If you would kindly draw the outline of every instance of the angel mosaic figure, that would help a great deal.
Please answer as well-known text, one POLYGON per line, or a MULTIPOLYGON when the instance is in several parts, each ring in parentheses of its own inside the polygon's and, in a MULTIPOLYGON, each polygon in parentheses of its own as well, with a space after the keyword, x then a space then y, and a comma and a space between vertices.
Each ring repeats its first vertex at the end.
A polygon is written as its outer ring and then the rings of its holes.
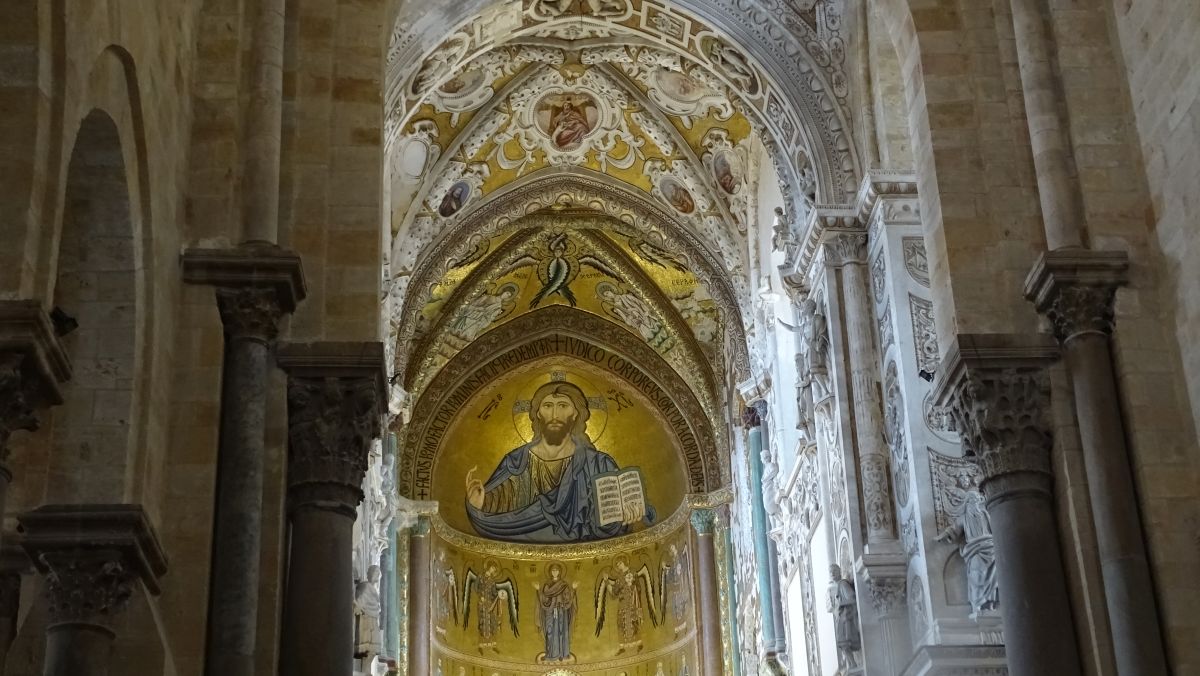
POLYGON ((600 635, 606 620, 609 598, 617 602, 617 614, 616 621, 619 640, 617 656, 633 649, 639 652, 644 648, 641 633, 642 625, 647 609, 652 624, 657 627, 659 619, 653 580, 648 565, 643 564, 636 574, 624 560, 618 560, 613 569, 604 570, 598 579, 595 596, 596 636, 600 635))
POLYGON ((575 658, 571 651, 571 634, 578 605, 577 596, 578 583, 569 583, 563 578, 564 569, 562 565, 556 562, 551 564, 547 570, 548 578, 544 584, 533 583, 538 596, 537 624, 543 635, 545 651, 536 657, 539 664, 574 664, 575 658))
POLYGON ((457 624, 459 616, 458 607, 458 588, 456 576, 454 569, 446 560, 444 551, 439 551, 435 572, 435 604, 436 612, 435 627, 437 632, 444 635, 451 624, 457 624))
POLYGON ((502 616, 507 609, 508 623, 514 637, 519 636, 518 624, 519 604, 517 589, 511 574, 501 571, 495 561, 490 560, 485 563, 483 573, 478 575, 470 566, 466 571, 462 590, 463 628, 468 627, 470 620, 470 603, 473 589, 477 605, 477 625, 479 637, 478 651, 481 655, 486 647, 499 654, 497 640, 502 616))
POLYGON ((662 615, 665 621, 669 607, 671 619, 675 623, 674 632, 677 637, 687 626, 689 605, 691 598, 690 565, 689 549, 685 546, 681 549, 674 543, 669 546, 669 554, 664 557, 660 565, 659 606, 662 610, 662 615))

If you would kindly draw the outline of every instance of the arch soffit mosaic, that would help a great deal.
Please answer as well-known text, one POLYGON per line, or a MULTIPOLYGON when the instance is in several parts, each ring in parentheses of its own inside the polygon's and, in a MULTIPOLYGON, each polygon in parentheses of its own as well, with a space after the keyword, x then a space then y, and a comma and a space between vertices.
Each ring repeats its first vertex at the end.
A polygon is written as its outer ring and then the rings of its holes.
MULTIPOLYGON (((673 253, 710 293, 720 312, 726 358, 740 378, 750 370, 743 326, 748 308, 737 300, 750 298, 742 274, 731 274, 719 259, 710 253, 699 237, 643 194, 587 172, 574 170, 527 177, 450 225, 426 248, 410 274, 401 273, 403 283, 393 282, 403 295, 403 303, 395 306, 400 313, 392 319, 395 346, 412 344, 425 306, 430 300, 434 289, 452 267, 487 254, 492 237, 527 228, 592 229, 610 231, 673 253)), ((406 382, 412 379, 407 372, 412 363, 408 350, 396 350, 394 372, 406 382)), ((401 264, 409 258, 396 255, 401 264)))
MULTIPOLYGON (((469 114, 469 120, 459 128, 444 129, 430 117, 415 112, 403 144, 416 139, 425 144, 430 163, 412 196, 393 197, 393 231, 411 243, 407 259, 419 255, 417 249, 462 211, 446 216, 438 213, 437 200, 450 193, 458 183, 468 188, 466 202, 490 199, 514 180, 499 176, 506 169, 505 151, 518 142, 527 155, 518 168, 517 181, 548 169, 585 169, 583 157, 550 158, 554 148, 545 142, 540 149, 520 125, 533 123, 513 110, 532 107, 531 99, 548 90, 584 88, 600 89, 632 110, 628 121, 620 110, 608 141, 613 145, 624 144, 629 150, 625 158, 610 158, 612 149, 601 145, 582 146, 601 161, 593 170, 618 182, 636 186, 670 203, 662 188, 665 180, 684 187, 693 210, 687 214, 675 208, 676 217, 707 233, 730 267, 741 265, 741 247, 736 243, 746 231, 750 193, 755 189, 745 165, 751 161, 749 122, 736 112, 723 93, 698 102, 687 120, 687 132, 696 138, 687 139, 667 114, 640 89, 632 76, 603 61, 620 57, 602 54, 590 66, 594 71, 568 81, 553 65, 533 63, 507 81, 488 102, 469 114), (710 171, 718 156, 727 162, 730 157, 741 166, 735 183, 722 192, 710 171), (614 166, 628 158, 627 171, 614 171, 614 166), (648 152, 644 145, 648 138, 655 148, 648 152), (489 147, 488 140, 505 139, 489 147), (536 152, 546 153, 535 160, 536 152)), ((425 104, 422 111, 445 118, 445 112, 425 104)), ((463 68, 477 69, 470 63, 463 68)))
MULTIPOLYGON (((717 399, 716 383, 720 382, 723 366, 720 350, 712 350, 717 359, 707 359, 689 324, 654 280, 600 229, 576 228, 570 232, 583 244, 581 248, 597 258, 608 270, 618 274, 614 279, 637 295, 653 318, 671 339, 659 352, 665 354, 672 367, 687 380, 698 384, 697 394, 707 410, 714 411, 717 399)), ((556 232, 531 228, 520 231, 506 240, 468 273, 443 302, 428 331, 416 337, 409 362, 413 367, 406 372, 405 389, 419 395, 445 362, 447 346, 453 349, 453 332, 451 328, 456 310, 479 298, 527 258, 529 247, 541 245, 556 232)), ((488 324, 489 329, 532 311, 518 305, 512 314, 497 318, 488 324)), ((631 332, 637 330, 627 325, 631 332)))
POLYGON ((697 399, 691 386, 642 340, 616 324, 592 314, 563 306, 549 306, 522 316, 479 337, 451 359, 417 400, 406 432, 400 463, 400 493, 410 498, 426 500, 431 495, 433 474, 445 431, 473 395, 514 368, 546 358, 562 358, 584 360, 606 366, 616 377, 648 398, 673 429, 681 447, 690 493, 706 493, 725 487, 729 475, 727 442, 710 426, 713 419, 697 399))
MULTIPOLYGON (((480 2, 465 3, 455 15, 473 17, 459 23, 452 39, 461 41, 434 87, 442 83, 465 63, 490 50, 526 39, 546 43, 563 36, 585 39, 597 44, 637 37, 706 67, 733 90, 749 81, 740 98, 771 131, 772 154, 790 196, 802 192, 801 170, 805 161, 812 160, 819 200, 828 203, 848 201, 856 187, 859 169, 850 134, 849 93, 843 23, 844 3, 807 0, 683 0, 668 7, 649 0, 576 0, 572 2, 528 0, 519 6, 480 2)), ((428 65, 426 54, 445 60, 447 55, 433 42, 449 22, 446 15, 434 9, 426 14, 397 17, 388 52, 387 95, 389 140, 393 139, 409 112, 403 93, 415 72, 428 65)))

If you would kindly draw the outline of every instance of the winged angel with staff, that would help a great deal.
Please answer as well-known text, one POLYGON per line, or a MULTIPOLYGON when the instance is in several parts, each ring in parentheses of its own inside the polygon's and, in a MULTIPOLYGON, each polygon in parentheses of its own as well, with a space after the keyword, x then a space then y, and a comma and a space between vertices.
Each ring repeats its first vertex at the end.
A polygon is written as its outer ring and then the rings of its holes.
POLYGON ((487 560, 484 565, 483 574, 478 574, 471 568, 467 568, 462 590, 463 625, 464 629, 469 625, 471 592, 474 587, 478 615, 477 622, 479 638, 478 650, 482 655, 485 648, 489 648, 494 652, 499 653, 496 640, 500 628, 501 616, 506 605, 509 626, 514 636, 519 636, 518 624, 519 602, 517 589, 512 576, 508 571, 501 571, 494 560, 487 560))
POLYGON ((595 594, 596 636, 600 635, 606 620, 609 598, 617 601, 617 614, 616 621, 619 644, 618 655, 635 648, 639 653, 643 647, 641 632, 644 615, 647 610, 652 624, 656 626, 660 623, 653 579, 648 565, 644 564, 635 574, 624 559, 618 559, 613 568, 602 571, 598 580, 595 594))

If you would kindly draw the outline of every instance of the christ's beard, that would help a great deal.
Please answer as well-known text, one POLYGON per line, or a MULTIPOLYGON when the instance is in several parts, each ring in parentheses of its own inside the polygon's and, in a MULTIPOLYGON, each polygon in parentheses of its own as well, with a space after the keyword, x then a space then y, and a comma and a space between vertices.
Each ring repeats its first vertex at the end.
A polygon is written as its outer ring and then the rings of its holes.
POLYGON ((571 430, 571 425, 561 422, 553 422, 545 425, 543 429, 543 436, 546 443, 555 446, 562 444, 571 430))

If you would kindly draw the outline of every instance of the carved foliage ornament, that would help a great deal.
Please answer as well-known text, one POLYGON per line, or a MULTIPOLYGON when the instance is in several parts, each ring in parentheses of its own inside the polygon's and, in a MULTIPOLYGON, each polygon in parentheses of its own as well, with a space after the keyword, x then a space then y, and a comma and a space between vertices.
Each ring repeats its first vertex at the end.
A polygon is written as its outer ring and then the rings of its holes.
POLYGON ((25 357, 19 354, 6 353, 0 356, 0 462, 6 460, 9 454, 8 441, 14 431, 35 431, 38 427, 38 421, 28 400, 21 369, 21 364, 25 357))
POLYGON ((1093 333, 1108 336, 1112 334, 1114 317, 1113 302, 1116 290, 1116 285, 1073 285, 1060 287, 1045 312, 1053 324, 1056 336, 1063 342, 1082 334, 1093 333))
POLYGON ((855 232, 840 232, 831 234, 827 239, 824 245, 825 257, 827 265, 837 267, 849 264, 862 264, 867 258, 867 237, 865 233, 855 232))
POLYGON ((877 613, 884 615, 889 615, 906 602, 906 582, 904 578, 880 578, 869 581, 869 587, 872 603, 877 613))
POLYGON ((950 409, 962 438, 964 450, 977 458, 982 471, 985 491, 988 480, 1013 472, 1031 472, 1050 474, 1050 454, 1052 439, 1045 417, 1050 401, 1049 377, 1040 369, 998 368, 969 370, 955 387, 950 409))
POLYGON ((289 438, 289 483, 293 486, 308 483, 338 484, 351 489, 361 498, 361 484, 366 471, 370 444, 379 433, 380 413, 376 381, 370 377, 346 378, 327 377, 317 378, 291 377, 288 384, 289 438))
POLYGON ((226 333, 235 338, 243 337, 266 342, 274 341, 277 336, 279 321, 283 313, 275 288, 244 286, 243 287, 217 288, 216 293, 218 307, 226 333))
POLYGON ((114 550, 97 550, 77 549, 41 553, 41 559, 48 570, 46 577, 51 625, 64 624, 82 624, 109 629, 114 616, 128 607, 138 575, 122 563, 123 554, 114 550))

